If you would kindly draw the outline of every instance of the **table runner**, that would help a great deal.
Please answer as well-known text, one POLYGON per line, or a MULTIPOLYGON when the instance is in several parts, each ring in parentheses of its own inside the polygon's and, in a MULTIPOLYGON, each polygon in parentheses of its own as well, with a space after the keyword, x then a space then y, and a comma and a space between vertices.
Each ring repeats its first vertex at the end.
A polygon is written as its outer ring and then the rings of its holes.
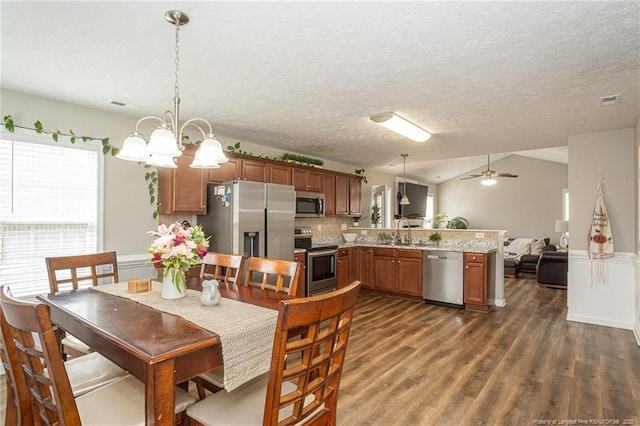
POLYGON ((224 364, 224 378, 225 390, 231 391, 249 380, 269 371, 273 341, 278 312, 273 310, 229 299, 223 297, 218 306, 203 306, 200 302, 201 292, 188 289, 185 297, 180 299, 167 300, 160 297, 162 283, 152 281, 152 291, 133 294, 128 293, 128 283, 122 283, 94 286, 90 289, 125 298, 160 311, 178 316, 218 335, 221 341, 224 364))

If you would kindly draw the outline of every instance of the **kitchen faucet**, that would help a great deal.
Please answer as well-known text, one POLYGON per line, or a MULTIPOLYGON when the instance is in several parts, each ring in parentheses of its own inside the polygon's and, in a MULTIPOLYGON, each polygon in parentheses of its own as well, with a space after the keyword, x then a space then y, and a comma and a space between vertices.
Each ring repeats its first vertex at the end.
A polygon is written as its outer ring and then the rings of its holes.
POLYGON ((401 217, 403 216, 399 216, 397 220, 397 231, 396 233, 397 243, 402 244, 402 239, 400 235, 400 220, 405 219, 407 224, 407 234, 404 238, 404 243, 410 245, 412 241, 411 234, 411 228, 407 218, 401 217))

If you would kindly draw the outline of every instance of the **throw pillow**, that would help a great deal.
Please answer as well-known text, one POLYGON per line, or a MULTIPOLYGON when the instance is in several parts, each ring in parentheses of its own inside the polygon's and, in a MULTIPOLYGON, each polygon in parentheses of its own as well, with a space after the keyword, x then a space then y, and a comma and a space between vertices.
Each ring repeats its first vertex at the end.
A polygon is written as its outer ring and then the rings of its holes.
POLYGON ((504 257, 511 259, 518 259, 522 256, 530 253, 530 247, 532 239, 520 238, 516 238, 512 239, 508 239, 505 243, 504 248, 504 257))
POLYGON ((539 255, 542 253, 543 249, 546 245, 543 239, 534 239, 531 244, 530 249, 530 253, 533 255, 539 255))

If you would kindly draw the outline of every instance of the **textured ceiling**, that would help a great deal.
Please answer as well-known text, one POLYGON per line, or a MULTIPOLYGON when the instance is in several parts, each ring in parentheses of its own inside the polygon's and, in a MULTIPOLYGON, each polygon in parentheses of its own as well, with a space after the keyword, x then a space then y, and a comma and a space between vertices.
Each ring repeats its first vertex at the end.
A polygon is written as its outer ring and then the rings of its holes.
POLYGON ((148 2, 0 2, 2 25, 2 88, 14 90, 135 116, 158 115, 172 106, 174 78, 173 28, 163 19, 165 11, 178 8, 189 15, 192 21, 181 29, 180 60, 181 116, 185 118, 201 116, 211 121, 220 135, 371 169, 398 173, 401 153, 407 152, 407 174, 440 181, 467 171, 454 172, 454 162, 441 160, 472 156, 481 168, 487 155, 565 146, 569 135, 632 127, 640 114, 640 5, 639 1, 593 2, 148 2), (427 143, 417 144, 370 122, 369 115, 392 110, 421 125, 434 135, 427 143), (598 97, 622 94, 618 105, 600 107, 598 97), (126 103, 129 107, 112 107, 110 100, 126 103))

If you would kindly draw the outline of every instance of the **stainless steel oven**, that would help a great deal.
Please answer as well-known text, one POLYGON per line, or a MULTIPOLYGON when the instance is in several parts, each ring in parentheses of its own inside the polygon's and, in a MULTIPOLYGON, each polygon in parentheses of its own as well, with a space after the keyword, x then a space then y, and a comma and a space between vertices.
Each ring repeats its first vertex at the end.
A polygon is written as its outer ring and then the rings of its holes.
POLYGON ((305 296, 309 296, 327 292, 337 289, 337 267, 338 245, 317 244, 313 244, 311 234, 311 228, 295 228, 294 244, 295 248, 305 249, 306 253, 306 275, 305 296))

